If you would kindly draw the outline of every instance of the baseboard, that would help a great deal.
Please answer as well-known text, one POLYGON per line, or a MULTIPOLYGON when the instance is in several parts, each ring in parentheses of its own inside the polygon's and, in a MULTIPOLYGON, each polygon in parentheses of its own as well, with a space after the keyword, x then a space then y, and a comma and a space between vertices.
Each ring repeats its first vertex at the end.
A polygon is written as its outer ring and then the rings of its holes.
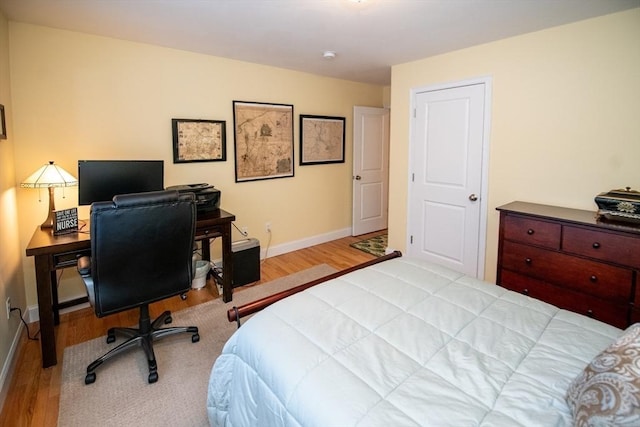
POLYGON ((267 248, 266 246, 266 242, 261 242, 261 258, 276 256, 313 246, 335 240, 346 237, 351 236, 351 227, 343 229, 294 241, 267 248))
MULTIPOLYGON (((351 236, 351 227, 346 228, 302 239, 273 246, 267 247, 268 242, 260 242, 261 248, 261 259, 272 257, 313 246, 342 238, 351 236)), ((27 307, 26 320, 28 324, 39 320, 38 305, 27 307)), ((67 308, 60 311, 61 314, 70 312, 85 308, 90 306, 87 302, 67 308)), ((218 265, 221 265, 221 259, 218 259, 213 262, 218 265)), ((86 295, 80 295, 69 298, 69 300, 81 297, 86 295)))
POLYGON ((0 411, 2 411, 10 385, 10 381, 15 370, 16 358, 17 349, 24 326, 23 322, 20 322, 13 340, 12 341, 7 357, 0 373, 0 411))
MULTIPOLYGON (((26 323, 31 323, 39 321, 39 313, 37 304, 27 307, 25 319, 26 323)), ((90 307, 90 305, 87 301, 86 303, 79 304, 60 310, 60 314, 63 314, 71 312, 90 307)), ((69 301, 82 297, 86 297, 86 293, 81 295, 78 295, 68 298, 68 302, 69 301)), ((66 300, 61 302, 67 301, 66 300)))

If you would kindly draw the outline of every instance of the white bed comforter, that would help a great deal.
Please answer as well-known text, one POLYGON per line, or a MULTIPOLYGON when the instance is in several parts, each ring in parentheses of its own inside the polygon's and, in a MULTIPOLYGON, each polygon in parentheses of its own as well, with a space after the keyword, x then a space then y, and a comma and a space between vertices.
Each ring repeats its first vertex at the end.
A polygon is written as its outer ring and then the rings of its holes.
POLYGON ((571 415, 563 397, 568 386, 589 361, 618 336, 619 329, 429 263, 402 257, 362 269, 312 288, 274 304, 251 318, 230 338, 212 370, 209 386, 207 404, 210 423, 215 426, 310 426, 333 427, 360 426, 562 426, 571 424, 571 415))

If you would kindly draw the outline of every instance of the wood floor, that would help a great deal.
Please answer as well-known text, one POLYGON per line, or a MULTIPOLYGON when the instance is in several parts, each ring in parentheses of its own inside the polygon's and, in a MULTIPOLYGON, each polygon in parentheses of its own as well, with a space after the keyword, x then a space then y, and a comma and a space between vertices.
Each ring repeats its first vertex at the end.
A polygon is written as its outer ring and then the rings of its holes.
MULTIPOLYGON (((58 364, 42 370, 41 364, 40 343, 27 338, 26 331, 23 332, 12 378, 8 379, 10 386, 0 417, 0 426, 30 426, 57 426, 61 380, 63 351, 65 347, 105 335, 108 327, 136 324, 138 311, 132 310, 98 319, 90 308, 86 308, 61 315, 60 325, 56 328, 56 344, 58 364)), ((265 259, 261 266, 261 280, 257 285, 324 263, 341 270, 375 258, 371 255, 349 246, 350 244, 383 233, 378 232, 367 235, 344 238, 297 251, 265 259)), ((204 288, 189 293, 185 302, 177 296, 154 304, 150 307, 151 315, 155 317, 165 310, 176 311, 211 300, 218 297, 217 286, 209 282, 204 288)), ((28 326, 32 337, 38 330, 38 323, 33 323, 28 326)))

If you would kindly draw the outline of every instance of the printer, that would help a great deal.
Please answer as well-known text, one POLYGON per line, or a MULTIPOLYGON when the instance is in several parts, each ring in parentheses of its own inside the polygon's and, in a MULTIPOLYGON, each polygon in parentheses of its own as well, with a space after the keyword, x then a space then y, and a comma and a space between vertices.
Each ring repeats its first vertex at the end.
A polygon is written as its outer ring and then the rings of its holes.
POLYGON ((200 183, 198 184, 192 184, 178 185, 167 187, 166 190, 176 190, 180 193, 194 193, 196 200, 197 213, 200 214, 214 211, 220 208, 220 204, 221 194, 220 190, 215 189, 214 186, 204 183, 200 183))

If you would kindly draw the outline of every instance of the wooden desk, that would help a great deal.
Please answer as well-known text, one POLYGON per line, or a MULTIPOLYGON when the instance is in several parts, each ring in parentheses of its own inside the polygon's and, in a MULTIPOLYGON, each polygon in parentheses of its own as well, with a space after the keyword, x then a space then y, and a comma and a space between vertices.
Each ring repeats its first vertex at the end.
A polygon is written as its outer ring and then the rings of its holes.
MULTIPOLYGON (((34 256, 40 327, 40 336, 43 368, 57 364, 54 326, 59 324, 59 309, 88 300, 82 298, 66 304, 58 303, 56 270, 76 266, 77 257, 81 255, 89 255, 91 247, 89 229, 74 233, 54 237, 51 230, 42 230, 38 225, 26 249, 26 256, 34 256)), ((236 216, 221 209, 198 215, 196 225, 195 239, 202 242, 203 259, 210 260, 210 251, 209 242, 211 238, 222 237, 223 277, 223 301, 228 302, 232 300, 232 286, 233 268, 231 242, 231 224, 236 216)))

